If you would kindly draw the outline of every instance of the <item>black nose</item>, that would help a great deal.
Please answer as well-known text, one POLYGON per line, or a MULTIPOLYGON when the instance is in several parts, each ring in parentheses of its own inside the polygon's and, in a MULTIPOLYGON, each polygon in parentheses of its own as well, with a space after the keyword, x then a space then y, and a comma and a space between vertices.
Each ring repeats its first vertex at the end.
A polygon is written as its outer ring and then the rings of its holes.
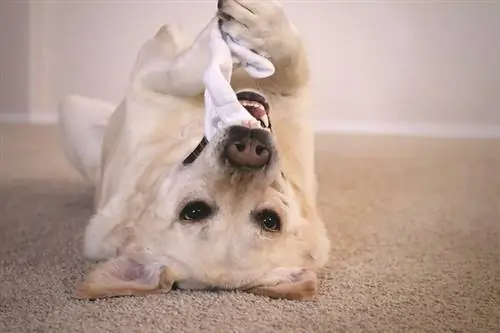
POLYGON ((229 129, 227 139, 224 150, 224 156, 233 166, 243 168, 259 168, 268 164, 271 157, 271 141, 269 132, 262 129, 251 129, 241 126, 233 126, 229 129))

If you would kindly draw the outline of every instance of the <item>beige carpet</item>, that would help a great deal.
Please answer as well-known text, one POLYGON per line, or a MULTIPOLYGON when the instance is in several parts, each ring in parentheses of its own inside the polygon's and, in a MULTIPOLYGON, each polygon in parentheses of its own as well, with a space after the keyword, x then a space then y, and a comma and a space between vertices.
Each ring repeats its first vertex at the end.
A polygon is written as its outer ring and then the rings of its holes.
POLYGON ((88 190, 66 163, 58 149, 57 133, 53 128, 1 125, 0 187, 0 332, 315 332, 500 332, 500 142, 481 141, 333 136, 318 138, 318 167, 321 186, 320 203, 333 240, 332 258, 324 274, 318 299, 311 303, 273 300, 241 293, 221 292, 173 292, 167 295, 138 298, 120 298, 90 302, 71 299, 72 287, 89 266, 78 254, 85 223, 91 213, 91 197, 88 190))

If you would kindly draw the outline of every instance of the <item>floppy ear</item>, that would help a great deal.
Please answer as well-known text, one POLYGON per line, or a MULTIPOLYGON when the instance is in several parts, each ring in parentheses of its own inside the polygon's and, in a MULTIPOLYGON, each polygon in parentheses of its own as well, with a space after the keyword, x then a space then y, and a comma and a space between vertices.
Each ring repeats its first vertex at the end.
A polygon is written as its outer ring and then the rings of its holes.
POLYGON ((170 291, 175 281, 175 276, 171 270, 156 263, 149 263, 143 264, 131 258, 123 256, 119 256, 108 260, 97 265, 86 277, 83 282, 77 285, 75 297, 85 299, 92 299, 119 296, 142 295, 153 293, 166 293, 170 291))
POLYGON ((261 286, 252 288, 246 291, 253 294, 267 296, 271 298, 294 300, 313 300, 316 293, 317 287, 317 277, 315 272, 307 270, 297 276, 294 280, 280 283, 276 285, 268 286, 261 286))

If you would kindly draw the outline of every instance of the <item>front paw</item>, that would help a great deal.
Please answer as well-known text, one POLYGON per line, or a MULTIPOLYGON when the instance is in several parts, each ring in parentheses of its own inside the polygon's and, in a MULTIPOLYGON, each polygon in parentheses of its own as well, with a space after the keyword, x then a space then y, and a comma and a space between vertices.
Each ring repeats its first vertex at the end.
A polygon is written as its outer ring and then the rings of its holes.
POLYGON ((287 56, 287 53, 294 48, 290 46, 295 41, 294 29, 288 20, 281 5, 280 1, 260 0, 219 0, 218 5, 218 16, 220 19, 220 26, 223 33, 229 35, 232 39, 237 40, 239 44, 274 61, 287 56))

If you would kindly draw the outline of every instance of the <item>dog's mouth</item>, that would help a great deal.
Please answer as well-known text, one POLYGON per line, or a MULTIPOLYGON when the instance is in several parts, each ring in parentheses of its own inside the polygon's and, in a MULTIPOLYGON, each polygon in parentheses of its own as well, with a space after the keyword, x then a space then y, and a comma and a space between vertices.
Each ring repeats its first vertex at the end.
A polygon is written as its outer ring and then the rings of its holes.
MULTIPOLYGON (((271 130, 272 128, 269 116, 270 106, 265 97, 258 93, 253 91, 247 90, 242 90, 237 93, 237 98, 241 105, 259 122, 262 127, 266 129, 271 130)), ((208 144, 208 140, 204 137, 203 137, 199 144, 187 158, 183 161, 183 165, 188 165, 194 162, 208 144)))
POLYGON ((263 128, 271 128, 269 117, 270 106, 265 97, 255 92, 251 91, 241 91, 237 93, 237 98, 240 103, 254 118, 258 120, 263 128))

